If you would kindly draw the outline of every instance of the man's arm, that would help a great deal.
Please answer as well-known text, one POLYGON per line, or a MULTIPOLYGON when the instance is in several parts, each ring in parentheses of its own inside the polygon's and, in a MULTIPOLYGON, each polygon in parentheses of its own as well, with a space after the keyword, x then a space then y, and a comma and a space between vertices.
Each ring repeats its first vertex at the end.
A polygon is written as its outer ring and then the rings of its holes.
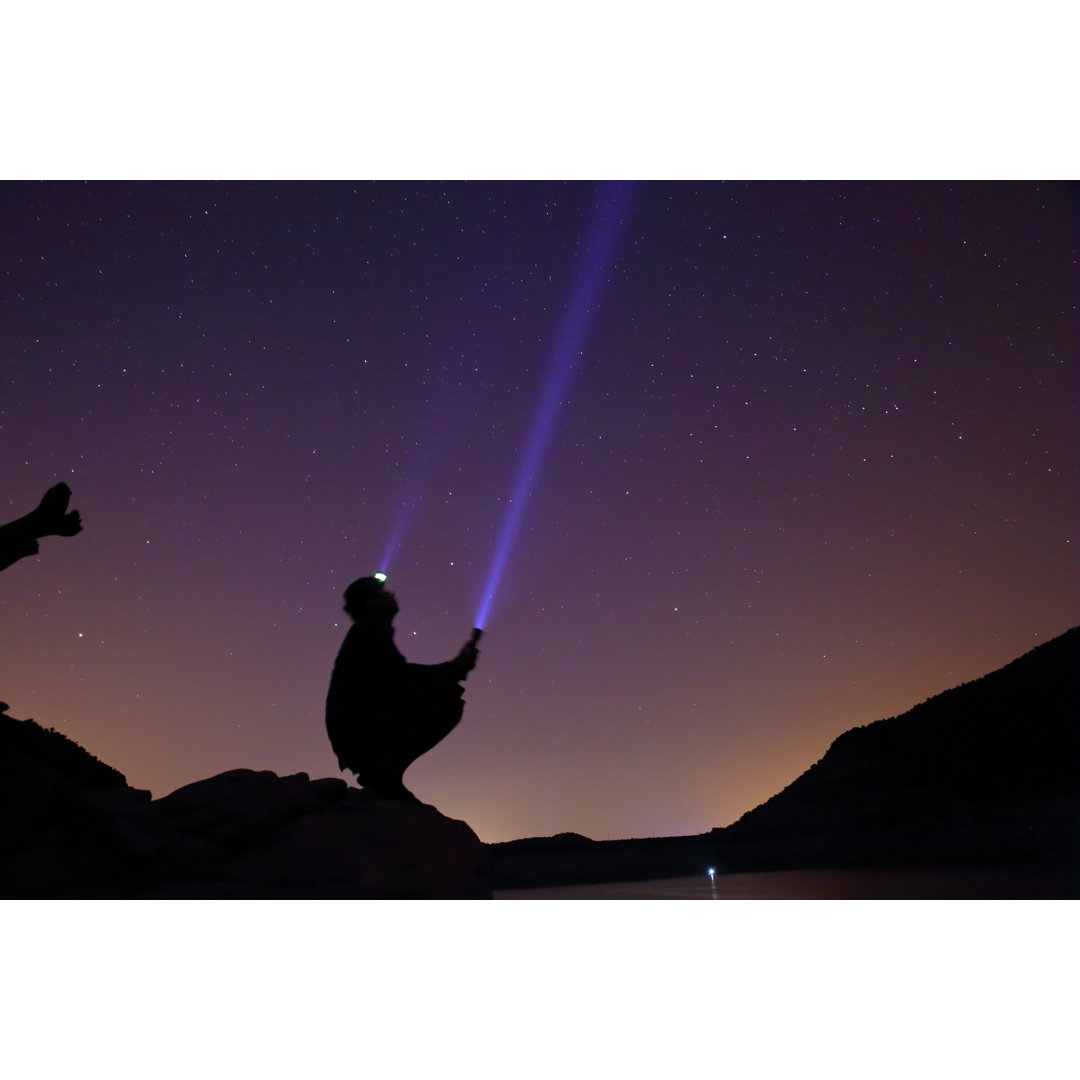
POLYGON ((406 665, 408 670, 422 678, 429 677, 448 677, 455 681, 463 681, 476 665, 479 653, 475 645, 471 642, 467 642, 454 659, 439 664, 429 665, 416 664, 410 663, 406 665))
POLYGON ((38 539, 49 535, 74 536, 83 528, 79 511, 68 511, 67 507, 72 494, 68 485, 62 482, 55 485, 46 492, 38 506, 28 514, 12 522, 0 526, 0 570, 6 569, 21 558, 37 554, 39 550, 38 539))

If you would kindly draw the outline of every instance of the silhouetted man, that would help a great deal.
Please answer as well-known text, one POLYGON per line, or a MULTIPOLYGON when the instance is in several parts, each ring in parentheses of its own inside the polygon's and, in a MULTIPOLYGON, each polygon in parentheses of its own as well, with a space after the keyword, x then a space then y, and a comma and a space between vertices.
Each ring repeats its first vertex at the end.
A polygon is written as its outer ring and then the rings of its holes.
POLYGON ((365 577, 353 582, 344 593, 344 609, 353 620, 334 664, 326 704, 326 727, 341 769, 353 771, 363 787, 382 797, 416 801, 403 784, 403 773, 417 758, 440 742, 458 723, 464 710, 462 682, 477 663, 478 652, 474 644, 466 644, 452 661, 434 665, 409 664, 394 643, 393 617, 399 610, 394 594, 386 589, 381 578, 365 577))
POLYGON ((22 558, 37 554, 39 550, 38 540, 46 536, 75 536, 82 528, 79 511, 68 511, 67 507, 72 493, 66 483, 61 482, 48 489, 37 507, 25 516, 0 527, 0 572, 22 558))

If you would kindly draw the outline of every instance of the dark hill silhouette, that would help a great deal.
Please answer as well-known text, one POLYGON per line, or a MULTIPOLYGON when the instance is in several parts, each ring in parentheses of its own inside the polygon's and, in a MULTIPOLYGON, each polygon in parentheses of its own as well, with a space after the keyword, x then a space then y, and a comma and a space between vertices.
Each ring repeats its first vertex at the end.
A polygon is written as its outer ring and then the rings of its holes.
POLYGON ((1035 864, 1072 869, 1075 893, 1080 811, 1080 628, 1074 628, 993 673, 939 694, 903 714, 849 730, 836 739, 823 757, 782 791, 729 826, 696 836, 594 841, 572 834, 490 845, 495 889, 701 874, 710 865, 726 873, 817 868, 1035 864))
POLYGON ((0 897, 285 898, 481 897, 489 895, 486 849, 497 888, 700 874, 711 864, 723 872, 804 868, 1031 863, 1077 868, 1080 750, 1078 738, 1080 631, 1077 627, 997 671, 932 698, 906 713, 850 730, 836 739, 821 760, 778 794, 727 827, 697 836, 597 841, 574 834, 482 846, 466 824, 445 819, 434 807, 370 798, 337 779, 318 780, 238 769, 187 786, 157 801, 59 732, 0 714, 0 897))
POLYGON ((638 880, 650 878, 678 877, 701 872, 712 860, 712 843, 710 834, 681 837, 656 837, 598 841, 573 833, 561 833, 554 836, 509 841, 487 845, 491 855, 492 889, 512 889, 538 886, 638 880))
POLYGON ((128 783, 124 774, 106 764, 62 733, 50 728, 43 728, 32 719, 21 721, 7 715, 8 705, 0 701, 0 744, 4 748, 5 760, 10 761, 14 754, 27 755, 47 760, 60 775, 74 784, 91 790, 106 790, 125 787, 128 783))
POLYGON ((849 730, 836 739, 823 757, 789 786, 727 828, 715 830, 718 864, 728 871, 884 865, 1032 862, 1073 863, 1077 852, 1077 814, 1080 795, 1080 628, 1075 628, 996 671, 931 698, 903 714, 849 730))

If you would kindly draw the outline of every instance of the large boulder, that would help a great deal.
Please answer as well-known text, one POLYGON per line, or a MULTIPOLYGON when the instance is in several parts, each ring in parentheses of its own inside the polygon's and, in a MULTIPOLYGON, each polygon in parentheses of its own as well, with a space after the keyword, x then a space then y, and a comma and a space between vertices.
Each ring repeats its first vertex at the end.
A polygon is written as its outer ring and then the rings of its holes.
POLYGON ((487 852, 468 824, 447 818, 431 805, 393 801, 370 796, 338 779, 309 780, 305 773, 280 778, 275 773, 234 770, 180 789, 155 803, 185 837, 205 842, 215 852, 174 879, 160 883, 142 895, 175 898, 481 899, 491 897, 487 852))
POLYGON ((239 768, 186 786, 159 800, 127 785, 125 778, 59 733, 4 715, 0 707, 0 898, 284 899, 490 899, 489 860, 485 848, 466 823, 447 818, 431 805, 377 799, 336 779, 310 780, 305 773, 283 776, 239 768))

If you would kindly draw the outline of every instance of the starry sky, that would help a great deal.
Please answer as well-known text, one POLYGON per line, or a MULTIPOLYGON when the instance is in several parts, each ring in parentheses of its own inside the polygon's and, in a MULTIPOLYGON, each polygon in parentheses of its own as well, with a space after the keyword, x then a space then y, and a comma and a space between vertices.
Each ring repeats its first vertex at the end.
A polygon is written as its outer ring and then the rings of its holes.
MULTIPOLYGON (((696 833, 731 822, 806 770, 844 729, 904 711, 931 695, 992 670, 1077 623, 1077 186, 1060 183, 644 182, 632 187, 572 362, 490 618, 460 727, 405 775, 412 790, 489 841, 574 830, 597 839, 696 833)), ((232 767, 339 776, 322 724, 330 667, 347 625, 340 594, 352 578, 386 568, 398 598, 397 643, 410 660, 430 664, 451 658, 471 629, 561 331, 578 295, 596 209, 611 191, 588 182, 6 183, 0 187, 0 517, 20 517, 58 479, 69 483, 86 528, 74 539, 53 538, 0 576, 0 696, 13 714, 62 731, 156 796, 232 767)))

